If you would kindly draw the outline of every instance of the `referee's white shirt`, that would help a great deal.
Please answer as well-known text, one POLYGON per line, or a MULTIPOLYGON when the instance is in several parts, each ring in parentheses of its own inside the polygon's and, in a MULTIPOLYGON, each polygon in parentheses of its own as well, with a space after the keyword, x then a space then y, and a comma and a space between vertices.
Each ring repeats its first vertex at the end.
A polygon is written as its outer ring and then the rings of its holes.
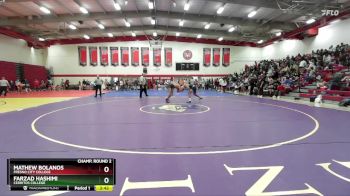
POLYGON ((7 80, 3 79, 4 80, 0 80, 0 85, 1 87, 5 87, 9 86, 9 82, 7 80))

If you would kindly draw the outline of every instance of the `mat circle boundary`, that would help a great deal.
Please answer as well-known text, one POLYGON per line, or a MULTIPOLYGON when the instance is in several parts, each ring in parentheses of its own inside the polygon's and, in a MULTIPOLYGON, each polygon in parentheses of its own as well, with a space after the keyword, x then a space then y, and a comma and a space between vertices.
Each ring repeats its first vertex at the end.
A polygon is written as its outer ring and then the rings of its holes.
POLYGON ((131 100, 129 99, 121 99, 117 100, 107 101, 83 104, 61 108, 50 112, 45 113, 39 116, 32 121, 31 126, 33 132, 38 136, 46 140, 59 144, 72 147, 81 149, 98 151, 115 153, 130 154, 156 155, 198 155, 221 154, 232 153, 254 151, 279 147, 283 145, 291 144, 305 139, 315 134, 318 130, 320 125, 317 119, 311 115, 299 110, 287 107, 273 104, 257 102, 253 101, 249 101, 233 100, 235 101, 266 105, 280 108, 296 112, 302 114, 307 117, 313 121, 315 125, 313 129, 306 134, 296 138, 280 142, 273 144, 264 145, 238 149, 214 150, 215 151, 170 151, 172 152, 164 151, 143 151, 137 150, 117 149, 113 149, 94 147, 74 144, 54 139, 43 134, 37 129, 36 124, 43 117, 59 111, 65 110, 73 108, 81 107, 89 105, 98 104, 109 102, 114 102, 118 101, 131 100))

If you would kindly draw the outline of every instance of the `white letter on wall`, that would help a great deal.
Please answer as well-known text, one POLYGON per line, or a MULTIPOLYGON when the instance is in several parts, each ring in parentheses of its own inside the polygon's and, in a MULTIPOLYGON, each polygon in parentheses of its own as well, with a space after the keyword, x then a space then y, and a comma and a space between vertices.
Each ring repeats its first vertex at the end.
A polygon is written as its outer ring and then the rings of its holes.
POLYGON ((231 175, 233 175, 235 171, 242 171, 263 170, 267 170, 267 172, 259 179, 256 182, 245 194, 248 196, 254 196, 258 195, 260 196, 287 195, 308 194, 313 194, 321 196, 323 195, 311 186, 306 183, 304 184, 308 187, 306 189, 300 190, 281 191, 273 192, 264 192, 264 191, 268 186, 277 176, 283 169, 285 167, 281 166, 277 166, 255 167, 249 167, 231 168, 224 164, 224 166, 231 175))
POLYGON ((123 196, 124 194, 127 190, 136 189, 147 189, 162 188, 181 187, 186 187, 191 189, 192 193, 196 192, 195 191, 192 181, 191 177, 192 176, 188 175, 187 179, 183 180, 163 181, 158 181, 138 182, 130 182, 128 177, 126 178, 121 191, 120 196, 123 196))

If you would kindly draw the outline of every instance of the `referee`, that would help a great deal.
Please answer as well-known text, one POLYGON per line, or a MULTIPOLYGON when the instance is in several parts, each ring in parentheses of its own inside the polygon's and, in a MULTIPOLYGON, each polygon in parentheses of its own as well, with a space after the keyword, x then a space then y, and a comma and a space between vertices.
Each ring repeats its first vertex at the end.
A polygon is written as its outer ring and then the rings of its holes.
POLYGON ((100 95, 101 98, 102 96, 102 91, 101 93, 102 89, 103 80, 99 78, 99 77, 97 74, 97 79, 94 81, 95 85, 95 97, 97 97, 97 93, 99 89, 100 95))
POLYGON ((145 73, 144 73, 139 77, 138 81, 139 79, 140 91, 140 98, 142 98, 142 92, 145 92, 145 95, 148 96, 147 91, 147 81, 145 77, 144 78, 145 73))
POLYGON ((0 97, 2 94, 4 90, 4 96, 6 96, 7 92, 7 88, 10 87, 9 82, 4 78, 6 77, 2 77, 0 81, 0 97))

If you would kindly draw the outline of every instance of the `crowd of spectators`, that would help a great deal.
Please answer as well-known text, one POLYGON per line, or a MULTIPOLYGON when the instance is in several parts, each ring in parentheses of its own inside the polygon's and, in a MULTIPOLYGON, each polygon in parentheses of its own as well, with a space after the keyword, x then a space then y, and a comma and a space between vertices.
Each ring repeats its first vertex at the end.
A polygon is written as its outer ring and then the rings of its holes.
POLYGON ((15 92, 15 91, 20 93, 24 92, 37 91, 52 90, 53 86, 52 80, 51 79, 38 81, 40 80, 36 79, 32 82, 32 84, 26 79, 20 80, 18 79, 14 81, 12 80, 9 81, 9 85, 8 90, 11 91, 15 92))
POLYGON ((348 90, 349 86, 349 76, 344 73, 346 72, 335 72, 335 69, 346 65, 350 70, 350 48, 348 44, 343 44, 343 43, 334 47, 332 46, 328 49, 323 49, 314 51, 310 54, 291 56, 277 60, 265 60, 258 62, 256 62, 251 66, 246 65, 243 72, 239 73, 235 73, 226 79, 229 83, 228 87, 237 92, 243 92, 252 95, 257 95, 258 97, 269 96, 276 98, 288 92, 314 82, 317 84, 317 88, 321 89, 340 90, 348 90))

